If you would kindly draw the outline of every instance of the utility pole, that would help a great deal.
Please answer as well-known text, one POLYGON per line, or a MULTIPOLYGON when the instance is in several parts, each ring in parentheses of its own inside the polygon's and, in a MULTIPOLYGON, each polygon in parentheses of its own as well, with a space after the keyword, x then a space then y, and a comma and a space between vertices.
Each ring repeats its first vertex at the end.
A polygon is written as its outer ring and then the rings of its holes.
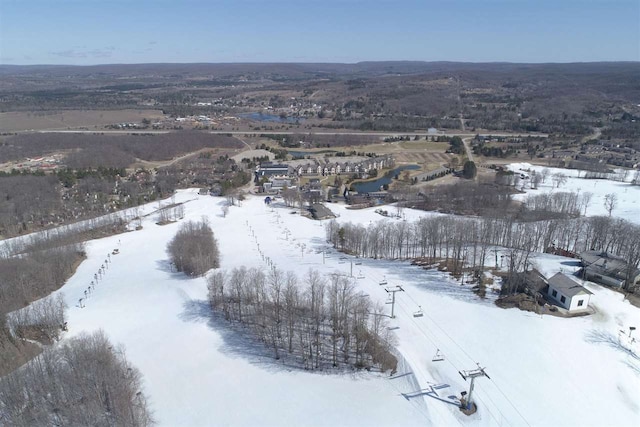
POLYGON ((499 268, 498 261, 498 249, 493 249, 493 250, 495 257, 495 268, 497 269, 499 268))
POLYGON ((468 378, 471 378, 469 393, 463 392, 463 399, 461 399, 461 409, 469 411, 472 409, 472 393, 474 389, 474 382, 475 378, 484 376, 490 379, 490 377, 485 373, 485 368, 481 368, 478 364, 478 369, 467 371, 459 371, 459 373, 466 382, 468 378), (464 395, 467 394, 465 399, 464 395))
POLYGON ((350 261, 350 277, 353 278, 353 261, 350 261))
POLYGON ((397 292, 404 291, 404 289, 400 286, 398 285, 394 287, 396 288, 385 288, 386 292, 391 294, 392 295, 392 299, 391 306, 392 304, 391 314, 390 318, 395 318, 394 312, 395 302, 395 293, 397 292))

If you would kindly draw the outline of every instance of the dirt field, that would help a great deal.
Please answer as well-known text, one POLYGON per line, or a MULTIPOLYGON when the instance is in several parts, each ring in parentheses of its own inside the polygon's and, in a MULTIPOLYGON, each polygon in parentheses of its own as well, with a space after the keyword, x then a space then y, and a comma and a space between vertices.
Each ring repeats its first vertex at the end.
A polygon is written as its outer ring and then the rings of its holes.
MULTIPOLYGON (((367 146, 360 148, 364 151, 380 154, 392 154, 397 164, 417 164, 421 166, 423 171, 429 171, 438 169, 449 162, 455 155, 444 153, 448 148, 448 143, 444 143, 420 141, 414 142, 405 141, 403 142, 387 143, 367 146)), ((412 171, 412 175, 422 172, 420 171, 412 171)))
POLYGON ((142 119, 147 118, 152 121, 162 118, 163 114, 158 110, 130 110, 73 110, 38 112, 16 112, 0 113, 0 132, 10 132, 32 130, 74 129, 83 128, 91 130, 111 124, 126 123, 141 123, 142 119))

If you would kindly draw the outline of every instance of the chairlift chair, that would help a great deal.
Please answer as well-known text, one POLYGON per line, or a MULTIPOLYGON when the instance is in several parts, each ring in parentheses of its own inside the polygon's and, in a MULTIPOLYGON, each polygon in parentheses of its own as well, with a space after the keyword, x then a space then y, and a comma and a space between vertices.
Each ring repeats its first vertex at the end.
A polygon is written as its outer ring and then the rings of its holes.
POLYGON ((383 280, 379 282, 380 287, 381 286, 385 286, 389 284, 388 283, 386 279, 386 278, 387 277, 383 278, 383 280))
POLYGON ((365 277, 363 273, 361 272, 363 271, 359 271, 357 278, 358 279, 364 279, 365 277))
POLYGON ((417 318, 418 317, 423 317, 424 314, 422 308, 421 310, 421 306, 417 306, 419 307, 419 310, 413 313, 413 317, 417 318))
POLYGON ((444 355, 438 348, 436 353, 432 359, 433 362, 444 361, 445 359, 444 355))

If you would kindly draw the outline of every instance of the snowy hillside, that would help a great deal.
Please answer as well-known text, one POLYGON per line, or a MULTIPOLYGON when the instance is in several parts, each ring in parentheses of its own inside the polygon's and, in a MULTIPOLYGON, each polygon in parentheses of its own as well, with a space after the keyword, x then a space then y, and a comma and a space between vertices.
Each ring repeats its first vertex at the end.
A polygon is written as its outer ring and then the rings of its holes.
MULTIPOLYGON (((61 290, 69 303, 69 336, 102 328, 113 342, 125 345, 128 359, 143 372, 146 391, 160 426, 231 425, 359 425, 637 425, 640 421, 640 405, 636 396, 640 386, 640 359, 618 344, 618 330, 640 325, 640 311, 623 300, 621 295, 590 284, 597 315, 568 319, 541 317, 514 309, 502 310, 438 271, 424 271, 403 261, 354 260, 353 271, 358 288, 383 304, 388 296, 380 282, 386 280, 391 285, 402 285, 405 291, 397 293, 396 319, 390 321, 398 339, 398 348, 407 364, 393 377, 366 373, 336 375, 292 370, 272 359, 262 346, 232 332, 226 324, 211 317, 206 301, 206 279, 191 279, 172 271, 164 249, 180 224, 156 225, 154 214, 143 219, 143 229, 87 243, 88 258, 61 290), (460 413, 453 399, 469 388, 457 371, 475 369, 478 361, 492 378, 477 378, 474 395, 480 409, 470 418, 460 413), (108 270, 82 308, 76 305, 105 259, 116 247, 120 253, 112 256, 108 270), (446 356, 444 361, 432 362, 438 348, 446 356), (424 317, 412 316, 422 306, 424 317)), ((327 273, 351 271, 352 261, 333 251, 325 242, 324 222, 309 220, 282 206, 266 207, 261 197, 252 197, 222 215, 225 199, 198 195, 196 190, 178 191, 175 202, 185 202, 186 219, 208 218, 218 240, 224 269, 242 266, 266 267, 248 228, 253 228, 261 249, 283 271, 291 270, 301 276, 311 268, 327 273)), ((371 209, 354 211, 330 204, 339 220, 364 223, 383 219, 371 209)), ((538 260, 546 271, 561 271, 565 258, 545 256, 538 260)), ((407 220, 426 214, 405 209, 407 220)))
MULTIPOLYGON (((621 182, 603 179, 584 179, 586 171, 545 167, 526 163, 514 163, 507 166, 514 172, 526 174, 531 171, 538 173, 545 169, 549 169, 549 176, 544 183, 539 184, 538 189, 531 190, 528 185, 523 189, 529 194, 536 194, 540 192, 589 192, 593 195, 587 211, 588 216, 600 215, 604 216, 608 215, 604 205, 605 194, 615 193, 618 199, 616 208, 612 211, 612 215, 640 225, 640 186, 629 184, 634 176, 634 172, 629 173, 625 182, 621 182), (567 176, 567 182, 558 188, 554 188, 554 184, 551 176, 557 173, 561 173, 567 176)), ((527 195, 517 195, 516 199, 522 199, 527 195)))

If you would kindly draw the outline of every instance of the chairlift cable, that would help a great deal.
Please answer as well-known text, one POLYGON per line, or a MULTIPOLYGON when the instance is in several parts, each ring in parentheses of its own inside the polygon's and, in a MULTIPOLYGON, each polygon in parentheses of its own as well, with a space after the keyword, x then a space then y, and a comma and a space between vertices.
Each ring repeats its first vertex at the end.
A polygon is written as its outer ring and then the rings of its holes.
MULTIPOLYGON (((425 311, 425 316, 447 336, 473 363, 477 362, 470 356, 468 352, 464 350, 459 343, 455 340, 430 316, 425 311)), ((508 402, 528 426, 530 424, 522 414, 508 398, 505 393, 500 390, 495 381, 491 380, 502 395, 506 398, 508 402)), ((412 316, 408 316, 422 334, 438 349, 439 348, 434 339, 432 339, 422 330, 421 326, 412 316)), ((491 402, 495 408, 501 415, 503 420, 509 422, 502 412, 492 399, 487 394, 487 397, 491 402)), ((496 422, 498 421, 488 408, 488 406, 476 393, 476 398, 486 405, 487 411, 496 422)), ((407 314, 409 314, 401 301, 402 300, 397 300, 398 308, 407 314)), ((449 357, 445 357, 445 359, 456 371, 460 371, 449 357)), ((405 294, 414 304, 418 305, 416 300, 412 297, 410 293, 405 290, 405 294)), ((376 274, 369 274, 374 276, 376 274)))

